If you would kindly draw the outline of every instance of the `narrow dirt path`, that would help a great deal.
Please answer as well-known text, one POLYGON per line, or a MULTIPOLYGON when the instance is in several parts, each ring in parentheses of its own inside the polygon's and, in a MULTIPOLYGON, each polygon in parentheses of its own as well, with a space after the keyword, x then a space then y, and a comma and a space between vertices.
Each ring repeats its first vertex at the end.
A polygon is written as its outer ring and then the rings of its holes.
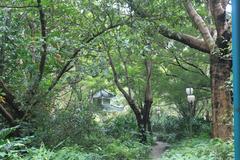
POLYGON ((169 144, 164 142, 158 141, 157 140, 156 145, 153 146, 152 149, 150 156, 151 159, 156 160, 160 159, 161 154, 169 147, 169 144))

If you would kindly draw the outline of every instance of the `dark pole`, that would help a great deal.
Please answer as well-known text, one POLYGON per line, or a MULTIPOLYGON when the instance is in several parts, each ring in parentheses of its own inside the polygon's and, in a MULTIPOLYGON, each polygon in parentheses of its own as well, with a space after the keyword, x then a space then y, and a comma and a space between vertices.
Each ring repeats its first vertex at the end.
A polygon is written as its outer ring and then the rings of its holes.
POLYGON ((232 51, 233 67, 233 84, 234 104, 234 138, 235 160, 240 160, 240 100, 240 93, 239 89, 240 79, 239 75, 240 73, 240 62, 239 64, 240 58, 240 12, 240 0, 232 0, 232 47, 233 53, 232 51))
POLYGON ((193 103, 195 103, 191 101, 190 103, 189 101, 190 107, 190 116, 189 114, 190 118, 189 116, 190 122, 189 120, 190 129, 189 127, 190 131, 190 135, 192 138, 193 132, 193 128, 192 124, 193 118, 192 117, 192 113, 193 103))

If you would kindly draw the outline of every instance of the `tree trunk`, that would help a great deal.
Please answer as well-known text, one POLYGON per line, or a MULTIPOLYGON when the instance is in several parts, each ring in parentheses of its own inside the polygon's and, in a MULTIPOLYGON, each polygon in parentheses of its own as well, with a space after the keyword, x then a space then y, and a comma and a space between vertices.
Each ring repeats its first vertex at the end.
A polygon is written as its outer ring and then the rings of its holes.
POLYGON ((140 116, 142 117, 138 117, 138 115, 135 115, 137 120, 137 123, 140 135, 139 136, 140 142, 143 143, 147 142, 147 134, 150 133, 151 133, 151 125, 149 116, 147 117, 146 117, 143 115, 140 116))
POLYGON ((150 117, 150 113, 152 102, 153 101, 147 101, 149 102, 145 102, 144 109, 144 111, 142 113, 143 125, 145 126, 143 126, 145 131, 151 132, 151 128, 150 117))
POLYGON ((144 107, 141 113, 140 114, 136 114, 135 112, 135 115, 137 122, 138 127, 140 135, 140 139, 141 143, 143 143, 147 142, 147 134, 152 132, 150 118, 150 113, 152 102, 153 101, 147 101, 149 102, 145 102, 144 107))
POLYGON ((147 59, 145 60, 146 74, 146 82, 145 91, 144 106, 141 110, 142 117, 143 129, 143 137, 142 141, 145 142, 147 141, 147 132, 151 133, 150 113, 152 104, 153 103, 152 88, 151 82, 152 72, 152 61, 147 59))
POLYGON ((210 58, 210 65, 211 79, 212 101, 212 136, 224 139, 229 139, 232 135, 232 127, 231 123, 232 119, 231 92, 227 87, 226 85, 226 81, 228 81, 230 77, 231 67, 231 61, 229 60, 225 60, 215 55, 211 55, 210 58))

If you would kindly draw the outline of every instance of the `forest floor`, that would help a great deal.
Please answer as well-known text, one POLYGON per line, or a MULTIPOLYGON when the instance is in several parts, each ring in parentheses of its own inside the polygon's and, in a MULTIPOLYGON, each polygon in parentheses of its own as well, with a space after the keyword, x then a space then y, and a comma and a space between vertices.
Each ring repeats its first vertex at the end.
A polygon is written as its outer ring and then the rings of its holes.
POLYGON ((158 141, 156 143, 152 148, 152 150, 150 156, 151 159, 156 160, 160 159, 160 157, 164 152, 168 147, 169 149, 169 144, 164 142, 158 141))

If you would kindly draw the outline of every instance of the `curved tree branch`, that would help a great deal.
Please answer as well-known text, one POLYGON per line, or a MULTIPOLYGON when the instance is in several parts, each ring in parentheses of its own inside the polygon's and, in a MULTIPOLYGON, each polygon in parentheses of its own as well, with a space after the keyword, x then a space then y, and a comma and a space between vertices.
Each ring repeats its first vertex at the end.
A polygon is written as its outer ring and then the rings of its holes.
POLYGON ((207 45, 204 41, 197 38, 193 36, 181 33, 175 32, 169 29, 165 26, 164 27, 163 25, 159 27, 159 33, 164 36, 170 39, 172 39, 187 45, 190 47, 206 53, 210 53, 210 51, 207 45))
POLYGON ((202 36, 205 42, 208 46, 208 49, 212 51, 215 47, 215 42, 212 36, 208 27, 202 18, 197 12, 194 8, 190 0, 186 0, 184 3, 184 5, 188 14, 192 20, 195 25, 196 25, 202 36))
MULTIPOLYGON (((135 114, 135 115, 139 115, 135 117, 138 117, 140 118, 141 117, 141 113, 138 108, 135 102, 130 96, 124 89, 122 85, 121 85, 119 81, 117 72, 115 68, 115 66, 112 59, 109 49, 108 48, 107 54, 109 62, 110 67, 111 67, 113 73, 114 81, 116 85, 119 90, 123 95, 126 99, 129 105, 135 114)), ((140 121, 142 120, 137 120, 140 121)))

